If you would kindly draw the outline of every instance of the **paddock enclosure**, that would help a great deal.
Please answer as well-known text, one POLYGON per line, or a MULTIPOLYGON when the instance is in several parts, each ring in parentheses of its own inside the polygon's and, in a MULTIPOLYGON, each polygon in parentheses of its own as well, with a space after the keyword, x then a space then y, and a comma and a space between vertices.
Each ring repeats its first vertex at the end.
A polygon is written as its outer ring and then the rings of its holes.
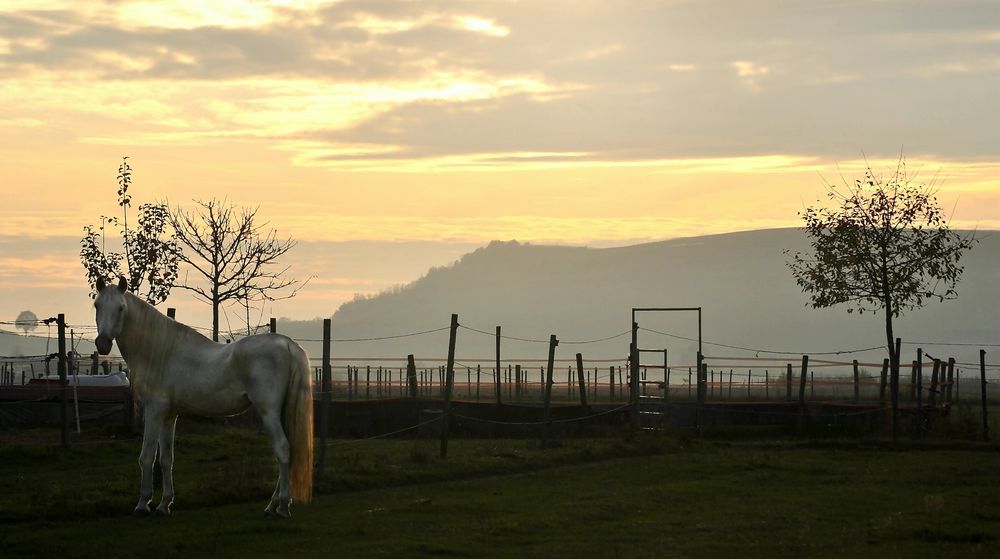
MULTIPOLYGON (((454 315, 452 325, 430 331, 405 334, 416 336, 450 329, 452 358, 416 356, 352 357, 332 353, 328 319, 321 337, 301 341, 322 343, 320 355, 311 355, 317 435, 333 437, 444 436, 560 437, 643 430, 765 426, 795 431, 817 427, 847 428, 869 433, 922 434, 959 405, 985 410, 1000 401, 996 385, 999 366, 986 363, 984 349, 979 364, 926 354, 921 348, 902 347, 899 380, 894 384, 887 358, 881 361, 848 359, 841 355, 702 355, 700 308, 633 310, 633 328, 607 339, 650 332, 639 323, 643 311, 698 311, 698 353, 675 357, 666 349, 639 347, 635 340, 616 357, 594 356, 554 357, 560 341, 554 334, 535 358, 503 356, 504 341, 524 339, 462 326, 454 315), (496 337, 496 355, 463 357, 454 340, 457 331, 496 337)), ((98 380, 128 369, 119 357, 83 356, 66 349, 65 318, 60 314, 58 351, 48 355, 0 358, 0 426, 62 424, 66 433, 81 422, 118 423, 137 430, 141 416, 128 386, 94 386, 98 380)), ((230 421, 253 425, 256 418, 246 414, 230 421)), ((982 437, 988 437, 988 423, 984 412, 982 437)), ((564 346, 588 342, 563 341, 564 346)))

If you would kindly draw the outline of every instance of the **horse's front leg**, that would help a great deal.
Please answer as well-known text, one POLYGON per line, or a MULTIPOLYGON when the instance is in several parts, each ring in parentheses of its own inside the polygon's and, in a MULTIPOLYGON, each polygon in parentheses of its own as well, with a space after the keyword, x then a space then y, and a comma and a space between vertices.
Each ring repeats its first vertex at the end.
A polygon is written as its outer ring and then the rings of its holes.
POLYGON ((156 454, 157 447, 165 416, 166 406, 152 402, 146 405, 144 415, 144 430, 142 448, 139 458, 139 462, 141 473, 140 497, 133 514, 144 515, 150 513, 149 504, 152 499, 153 473, 152 469, 156 454))
POLYGON ((163 425, 159 437, 159 459, 162 473, 163 491, 161 501, 157 507, 156 512, 161 514, 168 515, 172 512, 170 509, 173 502, 174 493, 172 475, 172 469, 174 445, 174 439, 177 416, 172 414, 165 417, 163 425))

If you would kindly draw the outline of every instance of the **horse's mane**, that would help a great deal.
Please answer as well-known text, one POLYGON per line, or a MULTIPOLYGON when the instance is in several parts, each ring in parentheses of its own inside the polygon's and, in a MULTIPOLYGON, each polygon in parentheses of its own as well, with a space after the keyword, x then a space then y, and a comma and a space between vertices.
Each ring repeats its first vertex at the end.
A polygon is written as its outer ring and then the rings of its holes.
POLYGON ((215 345, 207 337, 188 326, 167 317, 150 304, 130 292, 126 292, 127 320, 125 327, 119 337, 119 347, 138 383, 158 385, 166 365, 182 346, 215 345))
POLYGON ((169 318, 149 303, 130 292, 125 292, 130 316, 130 320, 135 320, 137 325, 144 326, 143 331, 148 332, 155 329, 160 335, 165 335, 171 338, 180 338, 197 337, 207 341, 208 338, 191 327, 169 318))

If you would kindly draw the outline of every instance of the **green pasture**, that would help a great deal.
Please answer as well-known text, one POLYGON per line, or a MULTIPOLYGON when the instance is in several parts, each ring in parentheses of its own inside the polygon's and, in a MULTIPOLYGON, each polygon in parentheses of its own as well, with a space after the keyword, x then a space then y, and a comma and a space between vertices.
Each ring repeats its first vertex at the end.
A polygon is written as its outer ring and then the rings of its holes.
POLYGON ((265 520, 262 512, 273 486, 276 467, 264 438, 251 431, 184 419, 179 426, 175 464, 176 503, 173 517, 134 518, 129 514, 137 497, 139 439, 110 430, 89 431, 67 450, 51 444, 58 436, 49 430, 0 432, 0 557, 438 557, 1000 557, 1000 453, 995 446, 962 441, 908 442, 830 438, 806 440, 737 436, 702 438, 681 434, 652 434, 631 443, 611 438, 564 441, 546 450, 532 440, 451 440, 448 459, 439 458, 437 441, 389 440, 334 440, 328 448, 328 474, 318 482, 313 503, 294 505, 291 521, 265 520))

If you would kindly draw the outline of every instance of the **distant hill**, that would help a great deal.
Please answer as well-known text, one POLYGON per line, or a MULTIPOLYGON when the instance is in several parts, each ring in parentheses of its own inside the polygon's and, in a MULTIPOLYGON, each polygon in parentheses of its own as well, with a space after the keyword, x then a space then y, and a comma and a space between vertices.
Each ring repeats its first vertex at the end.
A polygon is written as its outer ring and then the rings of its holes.
MULTIPOLYGON (((545 341, 551 333, 563 340, 557 356, 570 358, 578 351, 589 357, 623 357, 628 352, 628 335, 590 344, 565 343, 613 336, 629 330, 631 307, 703 307, 703 334, 705 341, 753 349, 813 353, 884 345, 883 323, 880 316, 848 314, 845 308, 816 310, 806 306, 807 298, 798 288, 785 264, 785 251, 807 248, 807 240, 800 229, 777 229, 687 238, 609 249, 535 245, 497 241, 468 254, 450 266, 431 269, 423 278, 403 287, 343 304, 333 317, 333 338, 369 338, 423 331, 447 326, 451 313, 458 313, 460 323, 489 334, 460 329, 458 339, 459 358, 490 358, 494 352, 493 327, 501 325, 505 336, 545 341)), ((993 232, 979 232, 983 239, 962 261, 966 268, 957 300, 933 303, 898 320, 897 334, 907 341, 938 342, 1000 343, 1000 237, 993 232)), ((387 340, 334 343, 334 356, 444 356, 447 348, 447 332, 387 340)), ((644 314, 639 317, 641 327, 681 337, 697 338, 697 325, 694 314, 644 314)), ((642 330, 639 345, 652 348, 667 348, 682 361, 696 352, 693 342, 642 330)), ((547 350, 544 343, 504 339, 504 356, 544 358, 547 350)), ((320 339, 320 322, 279 323, 279 329, 297 338, 320 339)), ((926 350, 976 361, 978 348, 926 346, 926 350)), ((754 353, 706 344, 706 355, 746 355, 754 353)), ((304 343, 312 356, 319 356, 319 343, 304 343)), ((875 350, 861 356, 880 359, 883 352, 875 350)))

